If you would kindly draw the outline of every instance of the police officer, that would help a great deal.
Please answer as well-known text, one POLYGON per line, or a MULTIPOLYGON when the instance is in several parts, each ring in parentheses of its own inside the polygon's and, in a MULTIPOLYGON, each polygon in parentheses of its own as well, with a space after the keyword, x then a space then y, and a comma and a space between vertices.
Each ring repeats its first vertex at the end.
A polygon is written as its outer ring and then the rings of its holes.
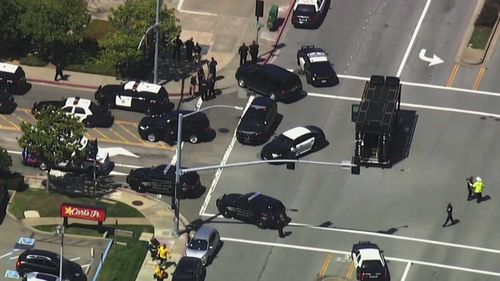
POLYGON ((471 175, 470 177, 466 178, 467 188, 468 193, 467 200, 468 201, 474 200, 473 199, 473 189, 474 179, 471 175))
POLYGON ((188 61, 192 61, 193 57, 193 53, 195 45, 194 46, 193 38, 189 38, 185 43, 186 53, 186 58, 188 61))
POLYGON ((150 239, 148 243, 147 248, 150 251, 151 257, 154 260, 158 258, 158 247, 160 246, 160 242, 154 237, 150 239))
POLYGON ((244 41, 241 46, 240 46, 238 50, 238 54, 240 55, 240 66, 246 64, 247 60, 247 57, 249 49, 245 44, 244 41))
POLYGON ((58 78, 60 75, 60 79, 63 80, 64 80, 63 67, 62 62, 59 58, 56 63, 56 73, 54 79, 54 81, 58 81, 59 80, 58 78))
POLYGON ((180 56, 181 50, 183 43, 181 39, 180 39, 178 35, 174 41, 174 46, 173 59, 179 61, 180 61, 180 56))
POLYGON ((206 84, 207 89, 206 100, 209 99, 211 99, 215 94, 215 77, 211 75, 210 75, 207 80, 207 86, 206 84))
POLYGON ((255 41, 255 39, 249 47, 250 55, 251 55, 251 59, 253 64, 257 63, 258 54, 259 50, 259 43, 258 45, 255 41))
POLYGON ((200 64, 201 62, 201 53, 202 49, 198 42, 197 41, 194 47, 195 59, 195 63, 200 64))
POLYGON ((485 185, 481 178, 482 177, 477 176, 473 185, 473 187, 477 203, 481 203, 482 199, 483 199, 482 194, 483 190, 484 192, 485 185))
POLYGON ((455 224, 454 223, 454 220, 452 214, 453 208, 451 204, 452 203, 448 203, 446 211, 447 211, 447 217, 445 222, 442 226, 442 227, 446 227, 449 221, 450 223, 451 221, 451 225, 455 224))
POLYGON ((208 65, 209 72, 209 76, 210 75, 214 77, 215 80, 217 76, 216 77, 216 72, 217 62, 212 56, 211 59, 208 65))

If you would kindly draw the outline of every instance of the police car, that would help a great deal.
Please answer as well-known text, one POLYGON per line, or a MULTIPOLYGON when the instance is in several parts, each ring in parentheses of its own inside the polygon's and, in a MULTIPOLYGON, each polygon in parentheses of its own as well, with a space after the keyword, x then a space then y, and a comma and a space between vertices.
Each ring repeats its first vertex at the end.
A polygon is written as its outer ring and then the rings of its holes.
POLYGON ((352 246, 351 255, 356 271, 357 280, 362 280, 360 281, 369 280, 389 280, 387 264, 384 257, 383 253, 376 244, 368 241, 363 242, 359 242, 352 246))
POLYGON ((111 112, 108 107, 97 105, 89 99, 83 99, 79 97, 69 97, 71 98, 53 101, 49 101, 35 102, 31 111, 34 114, 50 106, 62 109, 62 111, 75 117, 87 127, 111 127, 114 121, 114 117, 111 114, 111 112))
POLYGON ((309 46, 302 46, 297 52, 297 63, 305 74, 307 83, 317 87, 326 86, 336 86, 339 82, 337 75, 328 59, 327 55, 324 50, 320 48, 316 48, 313 44, 309 46))
POLYGON ((292 19, 292 23, 294 27, 305 27, 316 28, 320 26, 323 19, 329 6, 329 0, 297 0, 294 6, 293 10, 292 19))
POLYGON ((5 83, 16 93, 22 93, 23 88, 26 84, 26 79, 24 70, 20 66, 12 64, 4 63, 0 63, 0 83, 5 83))
POLYGON ((121 109, 145 113, 149 115, 171 112, 174 106, 169 100, 168 94, 165 88, 160 85, 139 81, 130 81, 122 85, 110 85, 100 86, 95 93, 95 100, 101 105, 106 105, 112 108, 121 109))

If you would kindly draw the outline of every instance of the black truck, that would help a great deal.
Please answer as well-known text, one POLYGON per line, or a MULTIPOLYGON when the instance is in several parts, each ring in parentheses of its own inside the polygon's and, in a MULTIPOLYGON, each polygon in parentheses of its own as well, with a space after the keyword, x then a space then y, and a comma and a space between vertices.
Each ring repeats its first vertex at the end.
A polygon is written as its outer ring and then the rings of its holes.
POLYGON ((355 124, 355 150, 353 158, 355 164, 362 166, 375 166, 385 168, 389 168, 393 166, 392 155, 393 142, 398 124, 400 108, 401 92, 401 86, 400 79, 396 77, 386 76, 388 77, 373 75, 370 80, 366 82, 362 98, 359 104, 352 105, 352 114, 351 119, 355 124))

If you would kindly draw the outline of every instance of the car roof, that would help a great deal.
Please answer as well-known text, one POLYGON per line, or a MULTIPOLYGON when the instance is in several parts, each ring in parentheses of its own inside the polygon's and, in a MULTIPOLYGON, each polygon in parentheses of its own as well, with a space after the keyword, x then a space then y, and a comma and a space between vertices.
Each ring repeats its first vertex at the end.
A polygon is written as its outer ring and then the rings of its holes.
POLYGON ((324 62, 328 61, 328 58, 325 51, 319 48, 315 48, 313 49, 308 49, 306 53, 307 57, 308 57, 310 62, 312 63, 317 62, 324 62))
POLYGON ((268 208, 266 207, 276 208, 274 207, 280 208, 283 206, 282 202, 277 199, 274 198, 263 194, 259 192, 251 192, 253 193, 249 193, 242 195, 243 197, 248 196, 250 196, 246 199, 250 202, 251 202, 260 208, 268 208))
POLYGON ((66 100, 65 106, 73 106, 77 105, 83 107, 90 107, 90 106, 92 102, 90 99, 84 99, 77 97, 71 97, 66 100))
POLYGON ((199 239, 208 240, 212 234, 213 233, 217 230, 216 229, 210 226, 206 225, 202 225, 196 232, 193 238, 191 239, 199 239))
POLYGON ((361 256, 363 260, 381 260, 381 258, 379 250, 375 248, 366 248, 364 249, 360 249, 359 251, 361 256))
POLYGON ((55 258, 59 255, 53 252, 44 250, 36 249, 29 249, 25 251, 20 255, 28 256, 26 255, 35 255, 46 256, 50 258, 55 258))
POLYGON ((282 135, 283 135, 290 139, 294 140, 303 135, 311 132, 310 130, 305 127, 300 126, 288 130, 282 133, 282 135))
POLYGON ((316 5, 316 0, 297 0, 297 4, 295 5, 316 5))
POLYGON ((19 66, 17 65, 5 63, 0 63, 0 71, 12 73, 15 73, 19 66))
POLYGON ((134 86, 136 86, 135 90, 139 92, 141 92, 159 93, 159 92, 162 86, 160 85, 145 82, 139 81, 129 81, 124 85, 124 89, 127 90, 134 90, 134 86))
POLYGON ((183 256, 179 261, 176 266, 176 271, 179 270, 183 271, 187 270, 190 271, 196 263, 200 262, 202 261, 198 258, 194 257, 183 256))

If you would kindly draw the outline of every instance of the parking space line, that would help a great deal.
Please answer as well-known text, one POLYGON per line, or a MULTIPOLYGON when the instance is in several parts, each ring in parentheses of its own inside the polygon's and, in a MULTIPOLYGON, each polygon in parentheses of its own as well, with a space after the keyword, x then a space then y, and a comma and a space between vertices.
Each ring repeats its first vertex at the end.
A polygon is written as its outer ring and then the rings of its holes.
POLYGON ((70 259, 70 261, 75 261, 81 259, 81 257, 77 257, 70 259))
POLYGON ((447 84, 447 87, 450 87, 453 83, 457 75, 458 71, 460 67, 461 66, 457 63, 456 62, 453 66, 452 70, 449 77, 447 84))
MULTIPOLYGON (((303 246, 294 244, 294 245, 272 242, 268 242, 235 238, 225 237, 220 238, 225 242, 231 242, 255 245, 265 246, 286 248, 291 249, 325 253, 330 253, 346 255, 351 253, 345 251, 331 249, 303 246)), ((500 276, 500 272, 496 272, 476 269, 465 267, 461 267, 443 264, 436 263, 417 260, 413 260, 394 257, 384 257, 389 261, 399 262, 409 264, 407 263, 422 265, 426 266, 460 271, 479 274, 493 276, 500 276)))
POLYGON ((333 258, 333 256, 332 254, 328 254, 325 259, 322 265, 321 269, 319 273, 319 277, 321 277, 325 276, 325 274, 333 258))
POLYGON ((15 257, 10 257, 9 260, 13 260, 18 258, 20 256, 13 256, 15 257))
POLYGON ((140 141, 140 142, 144 142, 143 141, 141 138, 137 137, 137 135, 133 133, 123 125, 122 124, 118 124, 118 126, 119 126, 134 138, 140 141))
POLYGON ((138 123, 136 122, 121 120, 115 120, 115 123, 118 124, 132 125, 136 127, 138 126, 138 123))
POLYGON ((8 256, 12 254, 12 252, 10 252, 5 254, 1 256, 0 255, 0 259, 1 259, 8 256))
POLYGON ((405 268, 403 275, 401 279, 401 281, 405 281, 411 265, 413 263, 409 262, 408 262, 405 268))
POLYGON ((30 122, 22 118, 15 113, 13 113, 11 114, 19 120, 19 121, 23 122, 30 123, 30 122))
MULTIPOLYGON (((95 128, 90 129, 94 132, 95 132, 103 137, 104 139, 111 140, 110 138, 101 132, 97 129, 95 128)), ((87 132, 88 134, 88 131, 87 132)))
POLYGON ((110 131, 120 138, 125 142, 127 143, 131 143, 132 142, 128 142, 128 140, 124 138, 124 137, 117 133, 111 128, 109 128, 110 131))
POLYGON ((6 130, 18 132, 21 130, 16 129, 18 128, 8 127, 0 125, 0 129, 2 130, 6 130))
POLYGON ((20 131, 20 128, 17 126, 19 125, 17 125, 2 115, 0 115, 0 117, 9 123, 15 128, 19 131, 20 131))
POLYGON ((484 67, 485 66, 481 67, 474 81, 472 89, 474 90, 478 90, 480 83, 487 69, 488 68, 484 67))

